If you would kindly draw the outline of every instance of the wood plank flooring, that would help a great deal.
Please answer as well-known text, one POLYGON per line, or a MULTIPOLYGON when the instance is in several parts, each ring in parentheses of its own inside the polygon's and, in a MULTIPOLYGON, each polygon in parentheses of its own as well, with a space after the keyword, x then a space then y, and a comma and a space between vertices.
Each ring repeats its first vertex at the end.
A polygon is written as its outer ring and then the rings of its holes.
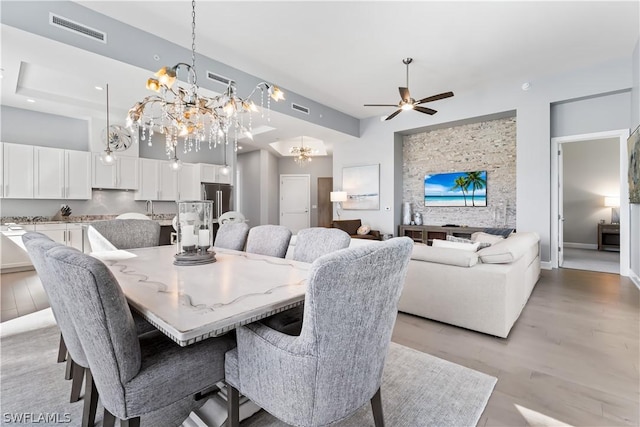
MULTIPOLYGON (((640 293, 629 279, 612 274, 565 269, 544 271, 520 317, 506 340, 401 313, 394 328, 393 341, 497 377, 498 382, 478 425, 491 426, 569 425, 574 426, 639 426, 640 326, 640 293)), ((2 312, 2 321, 48 307, 46 297, 35 271, 1 275, 0 281, 2 312)))
POLYGON ((617 275, 576 270, 562 269, 544 272, 523 312, 506 340, 405 314, 399 314, 393 336, 393 341, 497 377, 498 382, 478 425, 483 426, 569 425, 574 426, 592 426, 639 425, 639 335, 640 293, 629 279, 617 275))

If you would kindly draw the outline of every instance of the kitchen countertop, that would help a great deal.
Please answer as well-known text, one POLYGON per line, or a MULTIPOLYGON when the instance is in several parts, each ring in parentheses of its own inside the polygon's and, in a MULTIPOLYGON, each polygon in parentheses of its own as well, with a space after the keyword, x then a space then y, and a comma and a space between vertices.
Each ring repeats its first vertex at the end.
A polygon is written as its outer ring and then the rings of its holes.
MULTIPOLYGON (((0 217, 0 223, 4 226, 11 224, 22 225, 55 224, 65 224, 63 223, 78 224, 89 223, 97 221, 115 219, 117 215, 84 215, 80 216, 70 216, 65 219, 54 219, 55 217, 32 216, 10 217, 0 217)), ((156 214, 152 219, 158 222, 162 226, 167 226, 172 225, 172 221, 176 214, 156 214)))

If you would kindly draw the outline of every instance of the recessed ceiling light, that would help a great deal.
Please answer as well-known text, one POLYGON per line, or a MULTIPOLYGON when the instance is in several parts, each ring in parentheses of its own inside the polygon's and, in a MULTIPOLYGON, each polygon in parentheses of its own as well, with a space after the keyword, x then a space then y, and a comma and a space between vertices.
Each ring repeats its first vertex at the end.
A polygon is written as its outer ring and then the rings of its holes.
POLYGON ((27 99, 27 102, 31 103, 35 103, 36 101, 33 99, 27 99))
POLYGON ((243 146, 238 145, 237 148, 238 150, 242 150, 243 148, 243 146))
POLYGON ((103 87, 99 86, 95 86, 95 89, 101 91, 103 90, 103 87))
POLYGON ((523 83, 521 87, 523 91, 527 91, 531 88, 531 84, 530 82, 527 82, 523 83))

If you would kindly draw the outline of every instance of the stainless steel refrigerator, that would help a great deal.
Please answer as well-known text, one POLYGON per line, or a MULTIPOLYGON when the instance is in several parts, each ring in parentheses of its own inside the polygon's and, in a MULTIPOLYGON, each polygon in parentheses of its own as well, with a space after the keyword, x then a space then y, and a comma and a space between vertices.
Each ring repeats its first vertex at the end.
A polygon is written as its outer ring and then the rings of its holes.
POLYGON ((209 200, 213 201, 213 219, 217 219, 221 214, 231 210, 233 210, 233 186, 226 184, 216 184, 205 183, 201 184, 202 200, 209 200))

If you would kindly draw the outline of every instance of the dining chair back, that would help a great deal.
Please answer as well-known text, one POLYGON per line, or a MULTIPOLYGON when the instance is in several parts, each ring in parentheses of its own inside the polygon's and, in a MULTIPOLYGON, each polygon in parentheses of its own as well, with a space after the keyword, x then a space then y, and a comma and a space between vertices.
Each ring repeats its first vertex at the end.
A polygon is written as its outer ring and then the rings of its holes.
POLYGON ((293 260, 311 263, 321 256, 335 251, 349 247, 350 241, 350 236, 342 230, 335 228, 314 227, 300 230, 297 234, 296 243, 293 255, 293 260))
POLYGON ((252 227, 249 231, 246 244, 246 252, 281 258, 285 257, 288 248, 292 233, 287 227, 276 225, 259 225, 261 226, 252 227))
POLYGON ((53 290, 64 303, 86 355, 102 403, 108 413, 123 420, 133 419, 138 424, 140 415, 162 408, 215 384, 224 378, 224 353, 235 345, 233 339, 228 337, 213 338, 182 348, 159 333, 149 339, 147 334, 138 337, 133 318, 124 294, 117 281, 106 265, 99 260, 66 246, 53 247, 44 254, 52 280, 53 290))
POLYGON ((215 247, 242 251, 244 248, 249 230, 249 226, 245 222, 235 223, 228 222, 230 223, 222 223, 217 231, 214 243, 215 247))
POLYGON ((118 249, 129 249, 156 246, 159 246, 160 232, 160 226, 158 221, 137 219, 112 219, 114 220, 98 221, 89 224, 114 246, 118 249))
POLYGON ((237 349, 227 352, 225 365, 226 381, 229 386, 229 425, 238 426, 238 390, 265 410, 286 423, 301 426, 324 426, 349 417, 371 399, 376 426, 383 426, 383 421, 380 389, 383 369, 397 313, 397 304, 402 290, 414 241, 406 237, 387 240, 378 245, 369 245, 342 250, 318 258, 310 268, 305 299, 304 318, 301 334, 297 336, 285 335, 260 323, 253 323, 237 329, 237 349))

